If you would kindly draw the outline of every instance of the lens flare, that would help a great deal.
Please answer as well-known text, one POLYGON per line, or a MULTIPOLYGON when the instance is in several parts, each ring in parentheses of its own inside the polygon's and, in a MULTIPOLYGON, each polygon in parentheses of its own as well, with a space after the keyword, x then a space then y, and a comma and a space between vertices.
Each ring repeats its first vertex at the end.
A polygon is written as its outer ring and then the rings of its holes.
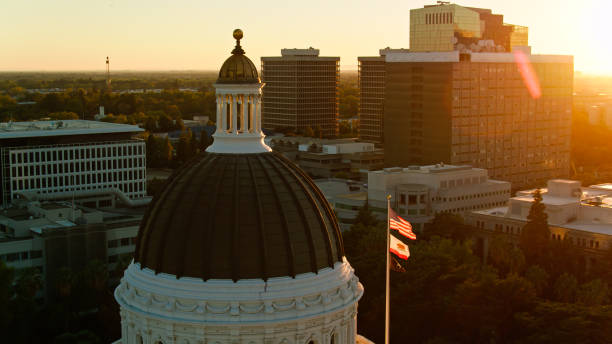
POLYGON ((515 50, 514 53, 515 61, 524 83, 528 90, 532 98, 537 99, 541 97, 541 90, 539 80, 528 58, 524 52, 519 50, 515 50))

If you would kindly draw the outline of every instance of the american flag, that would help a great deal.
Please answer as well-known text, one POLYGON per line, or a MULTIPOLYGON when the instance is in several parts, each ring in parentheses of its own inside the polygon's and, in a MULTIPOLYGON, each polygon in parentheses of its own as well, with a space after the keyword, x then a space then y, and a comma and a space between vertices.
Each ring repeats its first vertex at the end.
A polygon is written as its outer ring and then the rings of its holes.
POLYGON ((416 236, 412 230, 412 227, 410 223, 402 218, 394 212, 392 208, 389 208, 389 222, 390 228, 399 231, 399 233, 412 240, 416 240, 416 236))

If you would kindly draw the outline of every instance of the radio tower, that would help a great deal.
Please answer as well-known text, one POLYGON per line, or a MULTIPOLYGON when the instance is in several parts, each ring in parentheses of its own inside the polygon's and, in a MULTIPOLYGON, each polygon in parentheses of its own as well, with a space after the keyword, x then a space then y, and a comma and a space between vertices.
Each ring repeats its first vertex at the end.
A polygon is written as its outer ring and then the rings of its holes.
POLYGON ((110 63, 108 55, 106 58, 106 86, 108 91, 110 92, 111 88, 110 69, 110 63))

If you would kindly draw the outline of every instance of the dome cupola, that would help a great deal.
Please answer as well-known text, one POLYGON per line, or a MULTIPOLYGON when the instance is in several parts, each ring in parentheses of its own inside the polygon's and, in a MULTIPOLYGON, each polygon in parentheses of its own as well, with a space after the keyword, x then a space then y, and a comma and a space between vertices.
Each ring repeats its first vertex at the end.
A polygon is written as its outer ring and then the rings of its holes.
POLYGON ((264 143, 264 135, 261 129, 261 90, 264 84, 260 82, 256 69, 250 59, 244 55, 244 51, 240 45, 240 40, 243 36, 241 29, 235 29, 233 35, 237 42, 231 57, 226 60, 221 68, 217 81, 214 85, 217 99, 216 130, 213 136, 215 142, 205 151, 213 153, 220 153, 237 154, 270 152, 271 148, 264 143))
POLYGON ((216 82, 218 84, 260 84, 260 79, 256 68, 252 61, 246 56, 244 51, 240 44, 243 34, 242 30, 237 29, 233 31, 233 36, 236 40, 236 45, 232 52, 232 54, 223 64, 219 72, 218 78, 216 82))

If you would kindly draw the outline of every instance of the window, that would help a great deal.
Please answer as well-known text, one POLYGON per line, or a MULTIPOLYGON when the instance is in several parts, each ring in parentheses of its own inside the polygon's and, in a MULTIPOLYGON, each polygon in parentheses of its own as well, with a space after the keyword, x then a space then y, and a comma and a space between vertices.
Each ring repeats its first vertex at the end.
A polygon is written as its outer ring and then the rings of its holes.
POLYGON ((417 196, 415 195, 409 195, 408 199, 408 203, 411 204, 416 204, 417 202, 417 196))

